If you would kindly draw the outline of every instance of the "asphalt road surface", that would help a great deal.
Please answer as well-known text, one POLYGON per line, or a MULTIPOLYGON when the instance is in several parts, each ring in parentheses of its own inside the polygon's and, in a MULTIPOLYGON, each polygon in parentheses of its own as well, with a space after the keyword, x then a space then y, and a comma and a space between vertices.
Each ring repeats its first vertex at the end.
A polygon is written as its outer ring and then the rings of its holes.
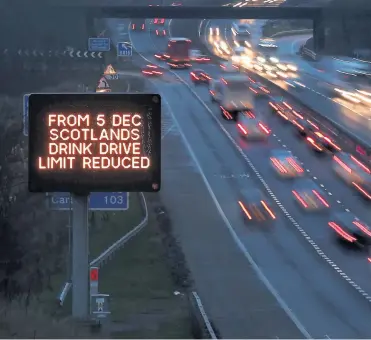
MULTIPOLYGON (((286 61, 290 60, 299 66, 299 70, 303 70, 300 74, 299 81, 307 87, 302 90, 289 88, 285 83, 279 80, 273 82, 290 93, 292 95, 297 98, 304 104, 327 117, 342 126, 371 146, 371 110, 365 106, 351 103, 330 97, 326 90, 321 86, 321 81, 330 81, 329 77, 326 75, 327 69, 332 67, 329 61, 318 64, 312 64, 303 60, 298 56, 293 54, 290 59, 287 53, 296 48, 295 42, 297 38, 286 38, 278 39, 279 53, 283 52, 286 61)), ((223 39, 231 46, 233 46, 233 40, 230 28, 231 21, 222 20, 224 22, 216 21, 210 21, 209 25, 219 26, 223 39)))
MULTIPOLYGON (((302 212, 293 202, 290 185, 274 176, 268 162, 270 150, 280 148, 291 150, 299 158, 307 172, 326 191, 333 210, 350 210, 369 223, 369 207, 341 182, 333 176, 328 159, 319 159, 303 144, 296 139, 290 129, 270 114, 266 100, 260 100, 257 108, 274 132, 266 144, 248 143, 240 139, 233 124, 222 120, 217 106, 211 104, 207 89, 193 86, 189 80, 189 71, 180 71, 166 72, 163 78, 154 81, 175 118, 174 123, 187 140, 192 153, 193 163, 175 158, 175 142, 170 141, 169 154, 176 160, 165 171, 164 181, 175 180, 177 175, 188 179, 192 184, 184 186, 178 178, 176 189, 163 189, 175 200, 178 187, 182 191, 181 198, 189 202, 173 208, 183 211, 182 219, 190 218, 186 211, 195 205, 195 199, 203 199, 197 211, 201 216, 198 225, 191 217, 192 222, 177 229, 185 245, 185 251, 202 298, 212 318, 221 324, 220 330, 223 337, 249 337, 250 332, 268 337, 299 337, 298 331, 315 338, 368 338, 371 332, 368 317, 371 294, 369 283, 371 274, 365 253, 346 252, 337 244, 326 225, 329 217, 322 215, 309 215, 302 212), (246 316, 240 317, 247 305, 244 289, 237 286, 235 280, 243 280, 247 268, 240 269, 241 258, 248 264, 246 250, 274 288, 282 306, 289 306, 287 312, 296 322, 299 327, 289 327, 294 331, 281 335, 279 329, 271 332, 256 322, 248 323, 246 316), (236 201, 241 188, 257 187, 265 190, 276 207, 277 221, 273 229, 268 232, 247 229, 241 218, 236 201), (213 259, 208 256, 210 245, 222 249, 222 253, 212 253, 220 261, 210 274, 212 282, 201 276, 213 259), (223 279, 235 270, 235 265, 241 275, 227 282, 234 285, 223 288, 223 279), (228 317, 229 311, 239 323, 233 324, 228 317), (207 188, 209 197, 200 183, 200 174, 207 188), (227 304, 226 294, 230 294, 233 307, 227 304), (195 239, 193 247, 188 241, 191 236, 195 239), (210 223, 205 223, 205 216, 210 216, 210 223), (231 251, 236 251, 236 256, 229 257, 231 251), (178 161, 184 165, 178 168, 178 161), (223 251, 228 248, 228 255, 223 251)), ((138 54, 135 58, 143 57, 137 63, 156 62, 153 57, 154 52, 165 50, 166 39, 154 37, 147 32, 130 34, 130 38, 138 54)), ((187 32, 185 26, 173 20, 168 23, 169 35, 184 36, 187 32)), ((125 27, 126 23, 110 20, 109 25, 114 39, 120 39, 120 26, 125 27)), ((216 78, 220 69, 214 65, 203 65, 204 69, 216 78)), ((254 309, 267 308, 254 302, 254 309)), ((164 149, 169 144, 164 138, 164 149)))

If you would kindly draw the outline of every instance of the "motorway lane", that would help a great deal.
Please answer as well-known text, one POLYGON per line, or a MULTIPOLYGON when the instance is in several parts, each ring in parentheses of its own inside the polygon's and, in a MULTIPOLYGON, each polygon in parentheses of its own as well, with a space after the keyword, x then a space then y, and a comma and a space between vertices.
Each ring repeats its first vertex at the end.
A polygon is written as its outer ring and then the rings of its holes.
MULTIPOLYGON (((274 80, 273 82, 280 87, 287 91, 301 102, 314 110, 323 114, 338 124, 345 127, 349 131, 367 143, 371 145, 371 111, 364 106, 356 105, 350 103, 339 99, 330 99, 318 85, 318 80, 316 77, 309 74, 302 74, 299 81, 305 84, 308 88, 304 89, 293 89, 289 87, 281 80, 274 80)), ((231 44, 232 37, 229 29, 222 27, 221 31, 225 32, 224 38, 231 44)))
MULTIPOLYGON (((280 293, 285 292, 285 296, 296 307, 291 307, 310 324, 309 330, 314 329, 320 338, 326 334, 332 337, 358 337, 369 333, 367 322, 362 315, 366 315, 368 306, 365 301, 358 303, 359 296, 354 296, 353 291, 350 286, 341 281, 326 268, 318 265, 317 260, 311 252, 303 251, 305 246, 297 238, 297 233, 292 232, 293 226, 278 223, 276 230, 280 231, 268 240, 259 233, 246 235, 246 230, 236 223, 238 231, 245 237, 244 241, 253 243, 248 245, 249 249, 254 249, 256 255, 264 269, 269 268, 270 279, 274 281, 274 285, 280 287, 280 293), (303 288, 309 286, 305 291, 307 297, 300 299, 292 292, 296 289, 287 286, 287 277, 290 282, 303 282, 297 288, 302 288, 297 293, 303 295, 303 288), (354 316, 348 323, 343 319, 348 310, 359 311, 354 316), (328 310, 329 305, 323 302, 330 300, 337 312, 328 310), (293 272, 296 264, 297 268, 306 267, 304 273, 293 272), (312 279, 305 277, 307 273, 316 272, 316 276, 312 279), (281 283, 277 273, 273 273, 276 268, 280 268, 281 283), (327 315, 320 315, 319 310, 325 310, 327 315), (283 251, 288 251, 290 255, 282 255, 283 251), (311 315, 311 305, 316 313, 311 315), (310 296, 311 291, 316 296, 310 296), (323 296, 316 295, 325 292, 323 296), (295 253, 295 260, 291 257, 295 253), (287 274, 283 268, 287 268, 287 274), (318 281, 318 277, 323 279, 318 281), (282 278, 286 279, 283 283, 282 278)), ((195 151, 199 150, 205 143, 203 134, 199 132, 195 137, 199 127, 204 131, 209 131, 209 136, 219 136, 221 131, 211 131, 210 119, 204 119, 205 109, 196 101, 186 97, 186 92, 182 91, 180 95, 176 97, 173 92, 164 94, 174 108, 179 107, 179 97, 184 101, 186 108, 185 113, 180 113, 176 116, 182 120, 181 125, 183 129, 187 130, 186 134, 195 138, 195 151), (189 118, 189 114, 197 112, 196 123, 189 118)), ((304 215, 294 206, 285 184, 273 177, 267 166, 267 146, 259 148, 251 147, 247 145, 245 149, 259 166, 259 170, 270 180, 269 185, 275 187, 274 193, 282 193, 278 200, 299 220, 300 224, 313 229, 313 225, 323 226, 326 221, 323 217, 312 217, 304 215)), ((227 149, 226 141, 213 141, 209 142, 217 150, 223 149, 224 160, 212 168, 218 169, 226 164, 232 165, 233 170, 247 167, 238 163, 244 161, 239 158, 235 160, 230 159, 235 152, 227 149)), ((232 189, 221 188, 218 194, 229 217, 234 221, 238 213, 235 206, 230 205, 231 198, 236 196, 236 185, 232 189)), ((325 227, 312 230, 317 242, 322 240, 334 254, 340 250, 329 243, 325 227)), ((209 169, 211 160, 210 154, 204 163, 205 169, 209 169)), ((176 73, 183 76, 184 80, 188 80, 188 72, 179 71, 176 73)), ((355 265, 346 254, 342 261, 355 265)), ((364 268, 358 268, 360 273, 367 274, 366 261, 364 268)), ((199 158, 203 158, 207 152, 200 150, 199 158)), ((199 88, 199 92, 206 96, 208 91, 199 88)), ((279 146, 278 141, 273 143, 273 147, 279 146)), ((218 190, 218 184, 214 184, 213 189, 218 190)), ((244 180, 239 186, 248 184, 244 180)), ((140 42, 145 44, 143 37, 140 42)))
MULTIPOLYGON (((286 215, 277 208, 278 219, 272 231, 267 233, 256 230, 250 230, 242 223, 236 202, 240 188, 249 188, 259 185, 259 181, 254 178, 254 184, 243 178, 238 178, 228 185, 215 177, 215 173, 240 173, 246 169, 246 162, 236 152, 215 123, 210 118, 201 103, 182 90, 178 97, 171 94, 164 94, 172 107, 177 108, 180 95, 184 101, 183 110, 177 112, 177 117, 184 132, 189 139, 195 152, 219 202, 238 235, 271 282, 298 317, 304 323, 311 335, 317 338, 327 335, 332 338, 347 337, 362 337, 371 333, 367 316, 368 304, 361 296, 357 296, 355 290, 351 287, 323 263, 318 264, 318 258, 297 232, 294 225, 288 220, 286 215), (347 315, 349 310, 356 311, 351 318, 347 315)), ((239 140, 233 127, 226 123, 226 127, 249 157, 275 194, 279 204, 284 206, 287 212, 298 221, 303 229, 309 232, 322 249, 322 240, 331 252, 336 252, 343 256, 349 265, 349 269, 354 265, 354 261, 343 254, 335 244, 329 244, 326 223, 326 217, 307 215, 298 210, 293 201, 286 183, 274 177, 268 163, 268 153, 271 148, 276 148, 279 144, 272 140, 266 145, 257 145, 246 144, 239 140)), ((366 280, 370 278, 370 274, 367 270, 367 262, 365 257, 358 262, 364 267, 358 269, 357 274, 360 272, 366 280)), ((218 119, 220 115, 214 111, 218 119)))
MULTIPOLYGON (((222 237, 219 226, 222 221, 216 211, 212 212, 208 207, 211 200, 209 195, 201 205, 210 214, 207 218, 203 217, 205 211, 191 215, 199 216, 199 220, 192 223, 190 216, 184 216, 183 221, 187 221, 193 226, 202 226, 201 230, 194 230, 188 225, 180 229, 183 245, 185 240, 191 239, 192 249, 188 251, 191 268, 196 279, 197 288, 219 329, 225 338, 261 338, 302 338, 302 334, 298 330, 283 312, 271 295, 266 292, 257 279, 253 286, 253 274, 249 265, 232 241, 225 226, 221 227, 224 232, 222 237), (205 237, 212 249, 208 250, 208 246, 204 244, 205 237), (197 282, 201 276, 204 282, 197 282), (191 229, 194 235, 189 235, 191 229), (218 243, 218 248, 212 245, 218 243), (260 306, 258 311, 255 306, 260 306), (195 254, 199 255, 196 259, 195 254)), ((203 139, 199 141, 203 148, 197 148, 197 157, 202 163, 202 167, 205 171, 207 163, 207 177, 219 183, 222 193, 225 187, 239 188, 239 181, 251 186, 249 175, 246 171, 245 166, 226 168, 223 162, 207 149, 203 139)), ((153 80, 154 84, 158 86, 165 103, 169 105, 178 117, 187 116, 192 107, 186 106, 179 106, 179 101, 194 101, 188 92, 182 84, 165 84, 158 80, 153 80)), ((167 201, 167 206, 171 207, 178 212, 177 216, 183 216, 185 207, 189 207, 189 198, 192 194, 192 203, 203 197, 202 191, 203 185, 195 186, 194 181, 186 185, 179 183, 177 196, 184 192, 184 187, 188 193, 186 203, 174 208, 175 197, 167 201), (188 192, 192 187, 194 192, 188 192)), ((185 179, 190 177, 189 171, 185 174, 179 171, 181 167, 179 149, 177 153, 172 153, 165 169, 167 176, 164 183, 170 179, 179 181, 180 176, 185 179), (178 171, 174 179, 174 166, 178 171)), ((140 50, 145 51, 143 44, 151 45, 149 40, 145 42, 143 37, 132 43, 140 50)), ((166 154, 174 148, 175 141, 166 141, 172 143, 163 145, 166 154)), ((192 138, 192 146, 195 151, 193 142, 197 144, 196 138, 203 138, 195 135, 192 138)), ((241 223, 240 214, 234 214, 234 219, 241 223)), ((235 211, 235 192, 233 197, 233 208, 235 211)), ((231 206, 231 201, 227 200, 226 204, 231 206)), ((193 206, 189 213, 197 208, 193 206)))

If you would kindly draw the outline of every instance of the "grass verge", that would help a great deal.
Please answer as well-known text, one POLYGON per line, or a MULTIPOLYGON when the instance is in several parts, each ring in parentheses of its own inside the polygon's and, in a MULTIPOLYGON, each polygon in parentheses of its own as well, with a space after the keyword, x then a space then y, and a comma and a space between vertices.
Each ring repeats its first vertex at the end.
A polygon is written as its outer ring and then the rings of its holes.
MULTIPOLYGON (((160 226, 158 217, 163 213, 154 208, 153 203, 149 202, 149 225, 125 245, 108 264, 101 269, 99 292, 110 294, 111 298, 110 307, 112 312, 109 330, 112 338, 192 338, 189 317, 189 302, 182 286, 180 287, 179 281, 186 283, 182 276, 180 280, 174 280, 174 268, 169 267, 169 260, 177 263, 181 269, 184 260, 178 258, 174 249, 170 249, 164 231, 160 226)), ((179 279, 179 269, 177 275, 179 279)))

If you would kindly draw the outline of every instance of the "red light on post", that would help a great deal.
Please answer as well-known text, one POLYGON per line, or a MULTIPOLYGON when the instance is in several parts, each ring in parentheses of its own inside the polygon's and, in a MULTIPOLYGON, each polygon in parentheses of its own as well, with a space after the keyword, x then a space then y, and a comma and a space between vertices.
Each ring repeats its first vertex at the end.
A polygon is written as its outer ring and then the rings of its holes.
POLYGON ((93 282, 98 282, 99 274, 99 268, 97 267, 91 267, 90 270, 90 281, 93 282))

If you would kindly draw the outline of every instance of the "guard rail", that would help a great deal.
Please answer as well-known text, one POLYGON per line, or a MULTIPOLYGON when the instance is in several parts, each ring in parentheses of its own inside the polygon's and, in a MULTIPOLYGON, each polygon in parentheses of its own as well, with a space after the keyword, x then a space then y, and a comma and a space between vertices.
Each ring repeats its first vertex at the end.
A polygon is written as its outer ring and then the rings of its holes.
POLYGON ((303 47, 302 50, 302 54, 306 56, 307 56, 313 60, 317 61, 318 56, 315 52, 305 47, 303 47))
MULTIPOLYGON (((349 131, 343 126, 310 107, 302 102, 298 97, 287 91, 286 91, 273 82, 266 78, 261 76, 257 73, 253 73, 258 77, 262 83, 269 83, 269 85, 274 86, 279 92, 284 93, 292 98, 296 101, 300 102, 302 105, 304 107, 318 117, 332 126, 349 139, 353 144, 354 148, 352 152, 356 152, 362 157, 366 156, 365 159, 369 164, 371 161, 371 144, 365 141, 359 137, 355 134, 349 131), (359 146, 365 151, 365 154, 359 152, 359 146)), ((314 59, 314 58, 318 58, 318 55, 313 51, 303 46, 303 52, 314 59)), ((222 58, 216 56, 210 51, 213 56, 216 63, 217 63, 223 60, 222 58)))
POLYGON ((302 107, 303 107, 310 112, 320 120, 328 124, 338 131, 341 134, 347 137, 350 142, 351 140, 353 149, 348 152, 356 152, 362 157, 366 157, 366 161, 370 164, 371 148, 371 144, 370 144, 359 137, 355 134, 349 131, 343 126, 326 116, 315 110, 311 107, 303 103, 298 97, 291 93, 283 89, 275 83, 270 81, 266 78, 256 73, 253 74, 258 77, 262 83, 269 83, 269 85, 273 86, 280 92, 290 96, 294 101, 300 102, 302 107), (366 154, 361 153, 358 151, 360 146, 366 153, 366 154))
POLYGON ((270 36, 270 38, 274 38, 286 36, 296 35, 313 34, 313 29, 302 29, 298 30, 291 30, 278 32, 270 36))
MULTIPOLYGON (((105 250, 96 258, 90 262, 90 266, 101 267, 111 260, 115 252, 123 247, 124 245, 141 231, 143 230, 148 223, 148 216, 149 216, 147 204, 143 193, 140 193, 141 198, 141 202, 144 212, 144 217, 142 221, 135 227, 121 238, 115 242, 105 250)), ((65 300, 72 286, 72 281, 66 281, 63 286, 61 290, 57 297, 57 301, 59 306, 63 306, 65 300)))

